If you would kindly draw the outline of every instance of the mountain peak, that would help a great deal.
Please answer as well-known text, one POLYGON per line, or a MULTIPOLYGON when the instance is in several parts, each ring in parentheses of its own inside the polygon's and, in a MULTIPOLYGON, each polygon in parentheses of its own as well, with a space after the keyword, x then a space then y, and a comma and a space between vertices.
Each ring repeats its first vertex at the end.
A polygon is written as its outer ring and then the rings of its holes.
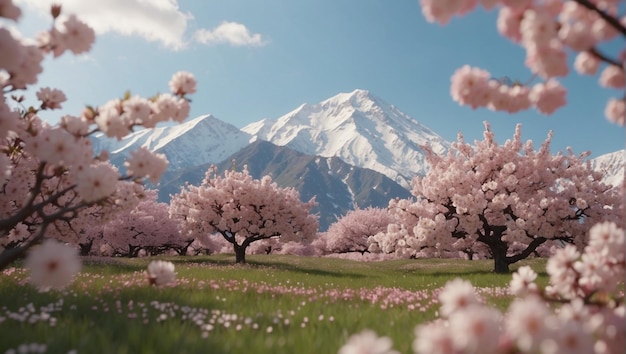
POLYGON ((354 91, 346 93, 340 93, 332 97, 325 100, 320 103, 321 106, 349 106, 361 111, 368 111, 374 106, 380 106, 383 101, 373 95, 370 91, 362 89, 355 89, 354 91))
POLYGON ((449 143, 432 131, 385 101, 376 97, 366 90, 357 89, 351 92, 338 94, 317 104, 300 106, 295 110, 275 120, 245 126, 242 130, 262 140, 269 141, 280 146, 287 146, 306 154, 327 157, 338 157, 349 164, 377 171, 408 188, 410 179, 417 174, 423 174, 427 169, 424 159, 424 155, 419 145, 429 143, 436 153, 442 153, 449 148, 449 143))

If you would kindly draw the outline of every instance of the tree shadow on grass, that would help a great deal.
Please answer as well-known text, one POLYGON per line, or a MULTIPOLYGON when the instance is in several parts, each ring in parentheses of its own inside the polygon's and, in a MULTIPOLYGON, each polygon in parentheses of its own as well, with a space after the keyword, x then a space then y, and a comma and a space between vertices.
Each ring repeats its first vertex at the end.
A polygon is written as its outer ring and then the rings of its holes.
POLYGON ((366 277, 365 275, 349 272, 325 270, 308 266, 299 265, 287 262, 274 261, 266 259, 247 259, 246 263, 242 264, 235 263, 235 255, 219 255, 219 257, 210 256, 197 258, 171 259, 174 264, 188 265, 192 264, 209 265, 246 269, 277 269, 296 273, 326 277, 347 278, 357 279, 366 277))
POLYGON ((107 274, 120 274, 145 270, 146 266, 143 261, 136 258, 108 257, 90 257, 81 257, 83 266, 88 269, 93 267, 98 269, 98 272, 102 273, 103 272, 107 274))
POLYGON ((332 271, 300 266, 288 263, 275 261, 259 261, 253 260, 248 262, 248 264, 253 266, 260 267, 275 268, 286 271, 305 274, 310 275, 315 275, 327 277, 348 278, 357 279, 367 277, 364 275, 355 273, 339 271, 332 271))

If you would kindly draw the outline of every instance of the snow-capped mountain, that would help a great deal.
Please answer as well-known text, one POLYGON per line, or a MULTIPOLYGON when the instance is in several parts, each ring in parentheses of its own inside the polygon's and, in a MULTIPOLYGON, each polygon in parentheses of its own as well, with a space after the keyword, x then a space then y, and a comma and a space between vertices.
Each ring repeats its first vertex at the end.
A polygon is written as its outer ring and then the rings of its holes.
POLYGON ((378 171, 407 188, 413 176, 425 174, 427 168, 423 151, 419 145, 429 144, 435 153, 442 154, 449 148, 450 143, 428 128, 381 99, 364 90, 356 90, 349 93, 342 93, 314 105, 304 104, 293 111, 275 120, 266 119, 245 126, 242 130, 258 139, 265 140, 280 146, 286 146, 305 154, 326 157, 338 157, 349 164, 378 171))
POLYGON ((133 151, 140 147, 145 147, 152 151, 165 154, 170 164, 168 170, 172 171, 201 165, 209 163, 218 163, 248 145, 251 137, 236 127, 220 120, 211 115, 204 115, 178 125, 139 130, 118 141, 111 138, 107 138, 101 134, 93 139, 95 151, 107 150, 110 154, 111 162, 118 166, 123 165, 123 160, 133 151))
POLYGON ((607 184, 615 186, 619 186, 624 180, 625 176, 625 172, 626 150, 620 150, 615 152, 602 155, 591 160, 593 170, 602 172, 604 175, 603 181, 607 184))

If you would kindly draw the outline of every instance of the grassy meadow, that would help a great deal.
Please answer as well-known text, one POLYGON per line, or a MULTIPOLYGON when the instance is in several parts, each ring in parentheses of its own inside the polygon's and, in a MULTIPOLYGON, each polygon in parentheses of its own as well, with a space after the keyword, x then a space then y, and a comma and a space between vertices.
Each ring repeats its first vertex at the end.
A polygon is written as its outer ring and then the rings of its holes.
MULTIPOLYGON (((414 328, 418 324, 436 318, 438 307, 437 292, 447 281, 458 277, 470 280, 487 302, 505 309, 512 298, 505 292, 511 275, 492 274, 493 261, 433 260, 399 260, 379 262, 358 262, 340 259, 269 255, 248 255, 246 265, 234 265, 234 256, 218 255, 214 256, 163 258, 176 263, 177 285, 160 288, 148 285, 143 272, 151 258, 132 259, 110 258, 84 260, 83 271, 67 290, 41 293, 28 284, 28 272, 18 264, 0 273, 0 353, 23 348, 31 343, 45 344, 49 353, 336 353, 351 335, 368 328, 393 339, 395 349, 410 354, 414 328)), ((531 265, 540 275, 539 284, 546 284, 545 259, 525 260, 514 266, 531 265)))

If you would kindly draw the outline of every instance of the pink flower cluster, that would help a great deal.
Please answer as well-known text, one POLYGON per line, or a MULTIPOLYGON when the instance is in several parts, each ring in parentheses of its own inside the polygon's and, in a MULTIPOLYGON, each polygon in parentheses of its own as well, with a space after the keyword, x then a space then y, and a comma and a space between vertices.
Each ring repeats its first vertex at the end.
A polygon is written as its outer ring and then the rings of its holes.
MULTIPOLYGON (((602 71, 599 81, 600 86, 623 90, 625 86, 625 79, 623 53, 613 58, 600 51, 599 45, 612 40, 621 34, 626 37, 626 16, 619 20, 618 12, 619 0, 593 0, 584 5, 578 1, 546 0, 522 0, 518 1, 504 0, 420 0, 422 10, 427 21, 445 24, 455 15, 464 15, 476 9, 480 2, 487 10, 499 5, 497 24, 498 30, 504 37, 523 46, 526 51, 525 63, 532 73, 548 81, 530 88, 522 84, 507 85, 491 78, 487 71, 466 66, 456 71, 452 77, 451 94, 456 103, 474 108, 485 107, 493 110, 513 113, 534 107, 544 114, 551 114, 566 103, 566 90, 555 78, 569 75, 566 47, 578 53, 574 65, 575 71, 585 75, 594 75, 598 70, 602 61, 608 64, 602 71)), ((624 125, 624 97, 609 100, 605 114, 610 121, 624 125)))
MULTIPOLYGON (((441 318, 429 323, 418 325, 415 329, 414 353, 539 353, 621 353, 626 345, 626 308, 623 302, 623 291, 625 262, 625 232, 613 223, 600 223, 590 229, 589 244, 581 255, 576 249, 568 246, 549 259, 547 270, 550 277, 550 284, 543 293, 535 283, 537 275, 529 266, 522 267, 514 275, 510 285, 511 292, 518 295, 505 312, 484 304, 479 299, 473 286, 468 281, 457 279, 447 283, 439 295, 441 318)), ((393 345, 384 337, 380 338, 374 333, 369 331, 353 337, 340 349, 339 354, 364 345, 378 345, 381 349, 375 353, 390 353, 393 345)))
POLYGON ((32 250, 26 260, 25 265, 30 271, 30 282, 41 290, 46 291, 50 289, 63 289, 73 281, 75 277, 81 269, 81 263, 74 247, 62 244, 52 239, 48 239, 39 247, 32 250))
POLYGON ((146 275, 149 283, 152 285, 162 286, 174 283, 176 278, 175 267, 173 263, 171 262, 159 260, 156 260, 149 263, 146 275))
MULTIPOLYGON (((173 94, 162 94, 150 99, 128 95, 121 99, 112 100, 96 108, 88 107, 78 116, 64 115, 58 125, 52 126, 38 116, 40 111, 59 109, 67 98, 61 90, 44 87, 35 92, 40 105, 20 111, 9 106, 9 99, 23 106, 24 98, 17 93, 36 83, 45 57, 50 54, 57 58, 68 50, 77 55, 89 51, 95 39, 94 31, 74 15, 64 16, 60 6, 51 6, 53 24, 50 29, 38 35, 36 41, 21 38, 17 32, 0 27, 0 85, 4 96, 0 103, 0 192, 0 251, 9 248, 18 255, 24 253, 44 237, 56 237, 65 241, 85 232, 78 227, 98 220, 107 221, 114 212, 133 208, 143 193, 142 181, 147 177, 155 184, 168 165, 164 155, 154 154, 144 149, 134 152, 126 162, 127 176, 122 175, 108 161, 108 153, 94 155, 89 135, 99 132, 119 139, 128 134, 137 126, 149 128, 160 122, 169 120, 182 121, 189 114, 189 102, 186 96, 196 91, 196 81, 192 74, 185 72, 175 73, 169 84, 173 94)), ((22 12, 10 0, 1 0, 0 5, 0 16, 16 22, 22 12)), ((15 257, 2 252, 0 256, 0 269, 6 267, 15 257)))

